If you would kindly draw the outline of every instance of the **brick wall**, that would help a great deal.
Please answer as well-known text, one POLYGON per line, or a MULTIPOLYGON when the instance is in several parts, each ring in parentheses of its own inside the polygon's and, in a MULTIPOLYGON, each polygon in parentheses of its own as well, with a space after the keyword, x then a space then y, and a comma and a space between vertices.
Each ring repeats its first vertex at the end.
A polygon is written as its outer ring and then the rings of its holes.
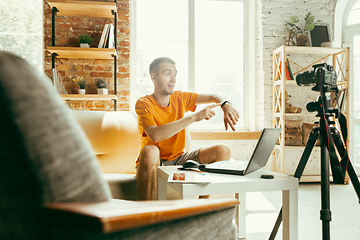
MULTIPOLYGON (((129 69, 130 47, 130 41, 129 36, 130 32, 129 13, 129 0, 117 0, 118 13, 117 34, 117 51, 118 55, 117 64, 117 89, 118 103, 117 110, 128 110, 130 98, 130 74, 129 69)), ((87 83, 93 83, 96 78, 101 77, 108 81, 109 94, 114 94, 114 64, 113 60, 75 59, 56 59, 56 68, 59 72, 65 85, 73 78, 79 76, 84 77, 87 83)), ((72 46, 80 46, 77 37, 82 34, 88 34, 92 36, 94 40, 90 47, 97 47, 105 23, 113 23, 114 19, 72 17, 56 16, 56 33, 55 46, 61 46, 65 47, 72 46)), ((51 78, 51 54, 46 51, 46 46, 51 46, 52 36, 52 28, 51 9, 45 0, 44 1, 44 35, 45 51, 44 68, 47 75, 51 78)), ((113 101, 71 101, 67 104, 73 109, 96 110, 114 110, 113 101)), ((111 0, 104 0, 101 2, 114 2, 111 0)))
MULTIPOLYGON (((334 14, 337 0, 257 0, 258 12, 258 40, 257 44, 258 50, 257 60, 258 68, 258 106, 257 110, 258 124, 259 128, 271 126, 271 121, 272 113, 271 109, 272 105, 272 87, 271 83, 272 77, 272 51, 282 45, 286 41, 287 33, 284 28, 285 22, 289 20, 290 16, 298 16, 301 21, 310 10, 315 17, 328 25, 330 34, 330 40, 334 39, 334 14)), ((294 86, 294 88, 290 90, 293 97, 292 101, 299 105, 297 96, 301 96, 302 99, 306 98, 316 100, 317 94, 305 87, 294 86)), ((304 61, 308 61, 312 56, 304 56, 304 61)))

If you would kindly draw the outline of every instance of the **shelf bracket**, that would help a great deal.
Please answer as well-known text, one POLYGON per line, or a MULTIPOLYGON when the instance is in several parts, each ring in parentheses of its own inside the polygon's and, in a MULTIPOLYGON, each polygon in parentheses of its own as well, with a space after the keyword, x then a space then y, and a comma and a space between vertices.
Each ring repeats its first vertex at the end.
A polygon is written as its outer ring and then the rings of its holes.
MULTIPOLYGON (((114 59, 114 93, 116 97, 117 95, 117 56, 116 54, 112 54, 112 56, 114 59)), ((115 108, 116 110, 116 105, 115 108)))
POLYGON ((57 12, 59 12, 59 10, 55 7, 53 7, 52 10, 52 46, 55 46, 55 17, 57 12))
POLYGON ((52 68, 55 69, 55 60, 57 56, 60 56, 56 53, 52 53, 52 68))

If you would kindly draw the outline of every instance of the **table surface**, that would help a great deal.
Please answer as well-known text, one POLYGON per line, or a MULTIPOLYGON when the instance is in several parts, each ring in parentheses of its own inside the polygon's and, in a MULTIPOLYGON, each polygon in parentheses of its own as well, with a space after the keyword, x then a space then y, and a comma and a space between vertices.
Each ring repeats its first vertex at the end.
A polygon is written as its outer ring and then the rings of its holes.
MULTIPOLYGON (((169 185, 175 188, 179 187, 193 190, 202 192, 201 189, 206 189, 213 193, 212 188, 216 188, 215 192, 219 194, 248 192, 261 191, 288 190, 293 190, 298 189, 298 179, 293 177, 278 173, 262 169, 256 171, 243 176, 226 174, 209 173, 211 181, 211 183, 200 183, 168 182, 169 185), (259 177, 263 174, 269 174, 274 175, 274 179, 266 179, 259 177)), ((167 182, 169 176, 176 172, 189 172, 182 170, 178 170, 179 166, 159 166, 158 169, 158 177, 167 182)))
POLYGON ((158 180, 158 193, 160 199, 167 199, 167 186, 169 186, 179 193, 182 199, 192 198, 196 195, 229 194, 235 193, 235 196, 242 202, 236 211, 236 223, 238 227, 238 237, 241 239, 246 238, 246 200, 245 196, 247 192, 270 191, 282 191, 283 199, 282 218, 283 216, 283 240, 298 240, 297 222, 298 214, 297 194, 298 190, 298 178, 296 178, 282 174, 262 169, 256 171, 243 176, 237 175, 223 174, 209 173, 211 183, 196 183, 174 182, 168 182, 169 176, 172 177, 174 172, 189 172, 182 170, 178 170, 179 166, 159 166, 157 170, 158 180), (274 175, 274 179, 267 179, 261 178, 261 174, 269 174, 274 175))

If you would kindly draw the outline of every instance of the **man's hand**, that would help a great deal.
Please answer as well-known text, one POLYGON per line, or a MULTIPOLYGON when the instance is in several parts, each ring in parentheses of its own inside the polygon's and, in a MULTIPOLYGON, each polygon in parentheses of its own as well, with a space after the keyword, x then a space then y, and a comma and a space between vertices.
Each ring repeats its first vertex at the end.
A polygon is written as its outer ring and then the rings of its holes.
POLYGON ((228 128, 229 125, 234 132, 235 130, 235 126, 237 123, 240 116, 239 115, 238 111, 234 108, 233 107, 230 103, 226 103, 222 108, 222 109, 224 112, 224 120, 225 130, 229 129, 228 128))
POLYGON ((211 109, 222 105, 220 104, 222 103, 217 103, 219 104, 213 104, 205 107, 205 108, 198 112, 194 114, 193 115, 196 122, 204 120, 204 119, 207 120, 211 119, 214 115, 215 117, 215 111, 214 111, 211 109))

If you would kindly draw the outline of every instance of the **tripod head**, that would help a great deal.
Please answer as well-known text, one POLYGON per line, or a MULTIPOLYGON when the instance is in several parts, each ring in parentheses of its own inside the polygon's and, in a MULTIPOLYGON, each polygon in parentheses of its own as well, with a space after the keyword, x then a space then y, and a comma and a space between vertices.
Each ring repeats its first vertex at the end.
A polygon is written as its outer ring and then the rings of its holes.
POLYGON ((313 112, 317 111, 319 113, 315 116, 321 117, 324 116, 327 118, 331 116, 335 116, 335 118, 339 118, 340 114, 340 110, 339 109, 335 109, 331 107, 331 101, 330 96, 325 93, 327 92, 322 92, 321 90, 321 94, 322 95, 318 96, 317 101, 309 102, 306 104, 306 108, 309 112, 313 112))

